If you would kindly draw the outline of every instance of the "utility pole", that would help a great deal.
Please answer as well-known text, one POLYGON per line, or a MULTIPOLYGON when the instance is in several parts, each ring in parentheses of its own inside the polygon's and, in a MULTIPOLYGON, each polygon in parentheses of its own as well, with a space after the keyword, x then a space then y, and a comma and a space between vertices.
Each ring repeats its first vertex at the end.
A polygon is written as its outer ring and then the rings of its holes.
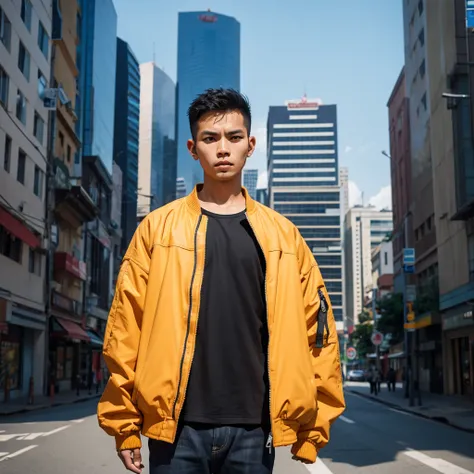
MULTIPOLYGON (((53 240, 53 232, 55 201, 54 149, 56 130, 56 108, 48 112, 49 116, 47 146, 47 176, 46 180, 47 186, 45 197, 45 240, 47 244, 45 283, 45 314, 46 318, 45 341, 44 372, 43 391, 46 395, 50 386, 50 375, 51 369, 49 361, 50 343, 50 322, 51 312, 52 284, 54 273, 54 256, 55 248, 53 240)), ((54 40, 51 43, 51 51, 50 74, 49 86, 55 85, 54 73, 55 65, 56 46, 54 40)))
MULTIPOLYGON (((373 333, 377 333, 377 316, 376 312, 377 306, 376 307, 377 288, 373 288, 372 291, 372 312, 374 324, 373 322, 373 333)), ((376 343, 375 347, 376 351, 376 366, 378 373, 380 370, 380 345, 376 343)))

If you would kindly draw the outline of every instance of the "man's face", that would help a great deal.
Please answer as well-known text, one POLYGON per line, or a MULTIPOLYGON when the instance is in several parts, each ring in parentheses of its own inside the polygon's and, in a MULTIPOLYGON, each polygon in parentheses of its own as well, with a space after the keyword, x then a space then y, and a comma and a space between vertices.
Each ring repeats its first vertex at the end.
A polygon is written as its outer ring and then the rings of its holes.
POLYGON ((200 118, 196 128, 195 140, 188 140, 188 149, 195 160, 199 160, 206 176, 217 181, 229 181, 240 175, 248 157, 252 155, 256 142, 255 137, 249 137, 243 116, 238 110, 226 113, 209 113, 200 118))

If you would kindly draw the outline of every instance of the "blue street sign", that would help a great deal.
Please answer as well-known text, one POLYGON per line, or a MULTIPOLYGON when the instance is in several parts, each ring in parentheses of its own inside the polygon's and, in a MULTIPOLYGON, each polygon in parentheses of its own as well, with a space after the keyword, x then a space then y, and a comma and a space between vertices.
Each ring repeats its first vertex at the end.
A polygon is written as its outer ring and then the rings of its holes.
POLYGON ((415 272, 415 266, 413 265, 406 265, 406 263, 403 267, 405 273, 410 274, 414 274, 415 272))
POLYGON ((414 265, 415 263, 415 249, 413 248, 404 248, 403 251, 403 264, 406 265, 414 265))
POLYGON ((466 0, 466 27, 469 28, 474 28, 474 1, 472 0, 466 0))

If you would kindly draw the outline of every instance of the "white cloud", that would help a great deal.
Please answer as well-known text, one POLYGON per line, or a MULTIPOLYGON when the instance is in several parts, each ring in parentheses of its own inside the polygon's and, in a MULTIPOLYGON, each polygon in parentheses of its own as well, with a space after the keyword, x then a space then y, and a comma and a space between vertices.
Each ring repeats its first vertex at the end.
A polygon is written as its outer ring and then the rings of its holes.
POLYGON ((349 202, 349 206, 350 208, 356 205, 358 205, 362 204, 362 193, 355 182, 349 180, 348 184, 349 202))
POLYGON ((268 174, 266 170, 259 172, 259 174, 257 184, 257 189, 267 189, 268 187, 268 174))
POLYGON ((347 145, 344 150, 345 153, 350 153, 352 151, 352 147, 348 145, 347 145))
POLYGON ((391 187, 389 184, 388 186, 382 187, 378 193, 374 196, 369 199, 369 205, 373 205, 378 209, 392 209, 392 202, 391 187))

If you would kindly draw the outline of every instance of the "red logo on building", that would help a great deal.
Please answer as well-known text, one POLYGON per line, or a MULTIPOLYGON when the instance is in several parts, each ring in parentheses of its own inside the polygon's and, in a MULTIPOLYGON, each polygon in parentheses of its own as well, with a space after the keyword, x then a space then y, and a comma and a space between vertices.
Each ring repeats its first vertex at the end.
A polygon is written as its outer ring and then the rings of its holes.
POLYGON ((204 22, 211 23, 215 23, 217 20, 217 16, 213 15, 205 14, 203 14, 199 16, 199 20, 204 22))

